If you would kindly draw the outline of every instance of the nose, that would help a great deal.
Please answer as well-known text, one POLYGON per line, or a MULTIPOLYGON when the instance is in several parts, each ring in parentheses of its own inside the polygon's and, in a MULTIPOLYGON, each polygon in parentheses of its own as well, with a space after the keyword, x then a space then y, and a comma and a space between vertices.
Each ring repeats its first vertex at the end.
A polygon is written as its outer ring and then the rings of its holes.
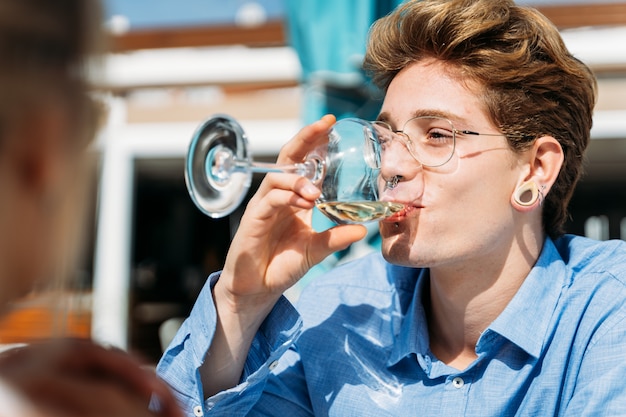
POLYGON ((422 170, 422 164, 414 157, 412 152, 406 139, 402 133, 393 133, 393 140, 388 140, 385 144, 384 148, 381 152, 380 159, 381 175, 386 178, 391 178, 395 176, 406 178, 412 178, 417 172, 422 170))
POLYGON ((413 180, 418 180, 419 184, 414 185, 421 190, 423 182, 423 168, 421 164, 413 155, 409 148, 405 138, 400 134, 394 134, 394 140, 388 141, 385 145, 385 149, 381 152, 380 159, 380 176, 379 187, 381 194, 388 193, 404 182, 416 182, 413 180), (395 182, 395 186, 389 186, 395 182))

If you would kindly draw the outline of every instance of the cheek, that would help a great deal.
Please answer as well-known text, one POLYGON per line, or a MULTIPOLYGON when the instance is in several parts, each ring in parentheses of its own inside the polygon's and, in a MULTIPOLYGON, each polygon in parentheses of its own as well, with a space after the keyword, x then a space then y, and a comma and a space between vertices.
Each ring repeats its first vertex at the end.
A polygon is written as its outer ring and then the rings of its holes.
POLYGON ((512 171, 501 166, 496 170, 482 171, 483 175, 466 175, 440 192, 445 192, 445 197, 429 217, 427 224, 422 225, 422 231, 428 231, 431 236, 435 236, 439 245, 450 247, 455 247, 458 252, 471 251, 476 248, 492 246, 511 233, 514 222, 513 211, 510 201, 512 186, 512 176, 507 174, 512 171))
POLYGON ((482 181, 477 180, 463 183, 458 187, 451 187, 447 190, 446 197, 437 211, 433 210, 430 220, 437 225, 440 232, 448 228, 450 232, 462 235, 468 235, 470 239, 477 234, 482 233, 485 229, 493 226, 502 227, 504 223, 510 222, 511 211, 509 186, 505 183, 500 183, 497 179, 493 181, 486 180, 482 181))
POLYGON ((454 166, 451 170, 436 177, 431 177, 430 186, 432 192, 445 197, 441 200, 446 207, 455 211, 461 220, 470 215, 486 217, 491 213, 498 212, 503 209, 508 209, 510 205, 510 200, 516 181, 519 176, 515 154, 502 144, 495 148, 485 150, 470 157, 469 156, 456 158, 454 166))

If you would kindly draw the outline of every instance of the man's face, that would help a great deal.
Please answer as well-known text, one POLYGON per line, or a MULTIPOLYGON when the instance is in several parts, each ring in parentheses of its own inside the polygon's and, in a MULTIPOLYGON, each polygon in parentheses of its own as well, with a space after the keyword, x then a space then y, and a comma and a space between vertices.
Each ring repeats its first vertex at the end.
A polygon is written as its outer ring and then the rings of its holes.
MULTIPOLYGON (((385 153, 379 180, 381 199, 401 202, 408 206, 404 212, 380 224, 383 254, 389 262, 416 267, 431 267, 462 268, 470 262, 500 258, 494 255, 498 251, 506 251, 516 231, 515 212, 510 203, 511 196, 516 186, 522 164, 518 156, 510 149, 504 136, 463 135, 457 133, 455 150, 451 160, 439 167, 424 167, 412 157, 400 141, 394 141, 385 153), (394 189, 385 189, 383 177, 388 179, 396 175, 402 179, 394 189)), ((476 83, 462 79, 454 69, 440 61, 428 60, 410 65, 397 74, 389 86, 382 108, 380 118, 390 124, 393 130, 402 130, 405 122, 418 114, 443 115, 452 122, 455 130, 469 130, 485 134, 501 134, 489 119, 479 98, 480 88, 476 83)))

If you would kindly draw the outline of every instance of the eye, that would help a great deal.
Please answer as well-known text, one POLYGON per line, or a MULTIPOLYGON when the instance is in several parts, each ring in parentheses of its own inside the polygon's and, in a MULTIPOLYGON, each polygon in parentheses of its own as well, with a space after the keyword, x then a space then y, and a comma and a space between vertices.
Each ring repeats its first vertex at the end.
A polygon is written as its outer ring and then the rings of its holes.
POLYGON ((430 128, 424 138, 424 143, 428 145, 437 146, 449 145, 453 142, 454 136, 453 132, 449 130, 441 128, 430 128))

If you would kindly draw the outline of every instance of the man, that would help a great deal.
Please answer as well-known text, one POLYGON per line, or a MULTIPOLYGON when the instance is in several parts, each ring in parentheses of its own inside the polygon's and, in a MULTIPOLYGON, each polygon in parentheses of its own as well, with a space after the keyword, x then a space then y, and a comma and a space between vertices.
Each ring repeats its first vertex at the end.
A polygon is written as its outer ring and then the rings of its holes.
MULTIPOLYGON (((373 25, 364 65, 386 93, 379 118, 380 140, 371 146, 381 160, 379 182, 382 200, 401 202, 406 209, 380 223, 382 251, 335 269, 306 288, 296 311, 280 295, 314 264, 365 235, 362 226, 349 224, 318 234, 310 228, 310 212, 319 193, 307 180, 289 174, 268 175, 246 210, 222 272, 211 276, 193 311, 159 364, 158 372, 177 391, 184 408, 224 415, 433 415, 626 415, 626 394, 619 381, 626 368, 625 243, 595 241, 563 234, 567 205, 580 174, 583 154, 589 140, 596 85, 590 70, 567 51, 557 31, 541 14, 508 1, 423 0, 410 2, 373 25)), ((304 128, 279 154, 279 162, 297 162, 323 138, 335 119, 330 116, 304 128)))

